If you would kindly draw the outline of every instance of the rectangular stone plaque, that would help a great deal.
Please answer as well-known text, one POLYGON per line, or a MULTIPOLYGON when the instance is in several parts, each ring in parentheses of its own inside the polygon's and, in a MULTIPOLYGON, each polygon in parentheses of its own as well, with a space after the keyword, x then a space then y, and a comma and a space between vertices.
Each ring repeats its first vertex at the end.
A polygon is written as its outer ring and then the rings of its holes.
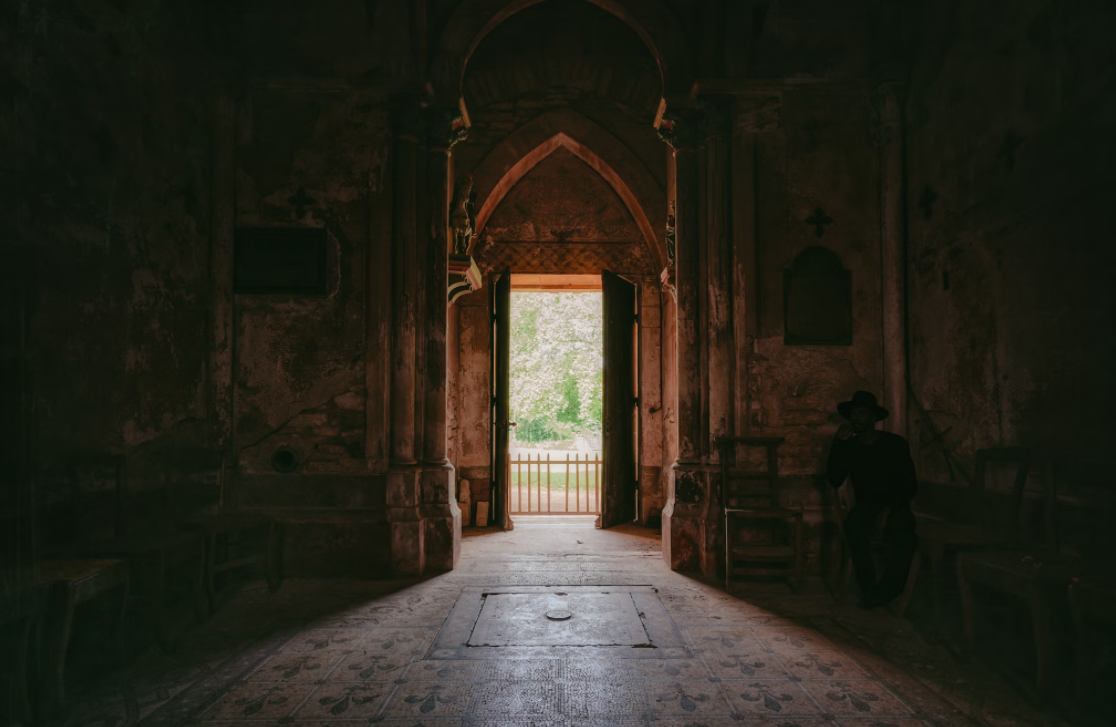
POLYGON ((630 593, 624 591, 609 593, 512 593, 488 595, 468 641, 468 646, 635 646, 648 645, 650 641, 630 593))
POLYGON ((327 233, 325 228, 305 227, 288 228, 238 228, 235 233, 233 272, 234 293, 265 295, 269 294, 318 296, 327 294, 327 233))
POLYGON ((488 523, 488 502, 477 502, 476 521, 476 525, 479 527, 487 527, 488 523))

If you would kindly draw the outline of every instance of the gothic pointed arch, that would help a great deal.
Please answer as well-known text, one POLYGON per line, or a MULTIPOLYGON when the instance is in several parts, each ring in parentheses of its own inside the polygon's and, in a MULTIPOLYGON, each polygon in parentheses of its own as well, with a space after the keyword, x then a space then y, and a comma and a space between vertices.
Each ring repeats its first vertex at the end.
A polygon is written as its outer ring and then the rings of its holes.
POLYGON ((663 187, 638 157, 616 137, 584 116, 570 109, 557 109, 537 117, 503 140, 472 171, 478 206, 476 240, 480 238, 490 217, 511 190, 540 163, 560 149, 568 150, 595 171, 619 196, 638 227, 644 242, 660 268, 667 263, 663 233, 666 221, 666 196, 663 187))

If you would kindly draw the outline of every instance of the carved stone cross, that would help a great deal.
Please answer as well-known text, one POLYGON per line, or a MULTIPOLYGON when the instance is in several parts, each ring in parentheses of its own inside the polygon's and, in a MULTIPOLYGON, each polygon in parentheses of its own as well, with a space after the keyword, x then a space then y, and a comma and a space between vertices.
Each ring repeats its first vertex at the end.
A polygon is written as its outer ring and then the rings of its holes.
POLYGON ((291 196, 287 200, 294 208, 297 219, 301 219, 305 214, 308 208, 315 204, 316 200, 308 195, 304 188, 300 186, 296 194, 291 196))
POLYGON ((815 233, 818 238, 822 237, 825 232, 825 226, 834 222, 832 218, 826 214, 824 210, 819 206, 810 217, 805 219, 806 223, 815 227, 815 233))

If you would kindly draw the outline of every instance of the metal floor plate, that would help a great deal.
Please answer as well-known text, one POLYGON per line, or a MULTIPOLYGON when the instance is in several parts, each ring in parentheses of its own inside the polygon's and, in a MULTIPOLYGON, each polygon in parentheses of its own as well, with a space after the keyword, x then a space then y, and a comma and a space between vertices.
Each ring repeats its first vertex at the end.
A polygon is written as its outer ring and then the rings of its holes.
POLYGON ((570 586, 545 586, 465 588, 427 654, 429 659, 490 659, 540 657, 671 659, 692 657, 677 628, 651 586, 570 586), (571 617, 564 620, 548 619, 547 612, 570 611, 571 617))
POLYGON ((576 593, 558 590, 547 593, 501 593, 487 596, 468 642, 468 646, 626 646, 649 645, 649 639, 629 592, 576 593), (552 620, 547 614, 567 610, 571 616, 562 620, 552 620))

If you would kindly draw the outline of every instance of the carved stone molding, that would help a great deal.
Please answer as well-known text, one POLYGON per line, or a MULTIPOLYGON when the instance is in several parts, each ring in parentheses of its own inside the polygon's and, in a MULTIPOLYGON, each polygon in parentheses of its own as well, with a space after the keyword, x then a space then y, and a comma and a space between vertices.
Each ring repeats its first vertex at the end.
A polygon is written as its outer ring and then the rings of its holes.
POLYGON ((684 112, 664 113, 658 131, 659 137, 676 151, 693 150, 699 144, 701 127, 700 112, 688 110, 684 112))
POLYGON ((467 255, 476 231, 476 221, 475 206, 476 194, 473 187, 473 175, 466 175, 457 186, 450 204, 449 213, 449 220, 453 241, 453 253, 460 256, 467 255))
POLYGON ((672 200, 669 205, 666 232, 665 237, 667 253, 667 262, 669 268, 675 264, 676 256, 676 203, 672 200))
POLYGON ((673 301, 677 304, 677 289, 675 279, 675 269, 671 266, 664 268, 660 275, 660 279, 663 291, 669 293, 673 301))
POLYGON ((433 149, 448 151, 457 143, 467 138, 468 129, 464 119, 460 112, 455 113, 433 108, 425 108, 422 113, 423 129, 427 144, 433 149))
POLYGON ((464 294, 478 290, 481 286, 482 279, 481 272, 474 259, 469 255, 450 254, 448 258, 448 299, 451 304, 464 294))

